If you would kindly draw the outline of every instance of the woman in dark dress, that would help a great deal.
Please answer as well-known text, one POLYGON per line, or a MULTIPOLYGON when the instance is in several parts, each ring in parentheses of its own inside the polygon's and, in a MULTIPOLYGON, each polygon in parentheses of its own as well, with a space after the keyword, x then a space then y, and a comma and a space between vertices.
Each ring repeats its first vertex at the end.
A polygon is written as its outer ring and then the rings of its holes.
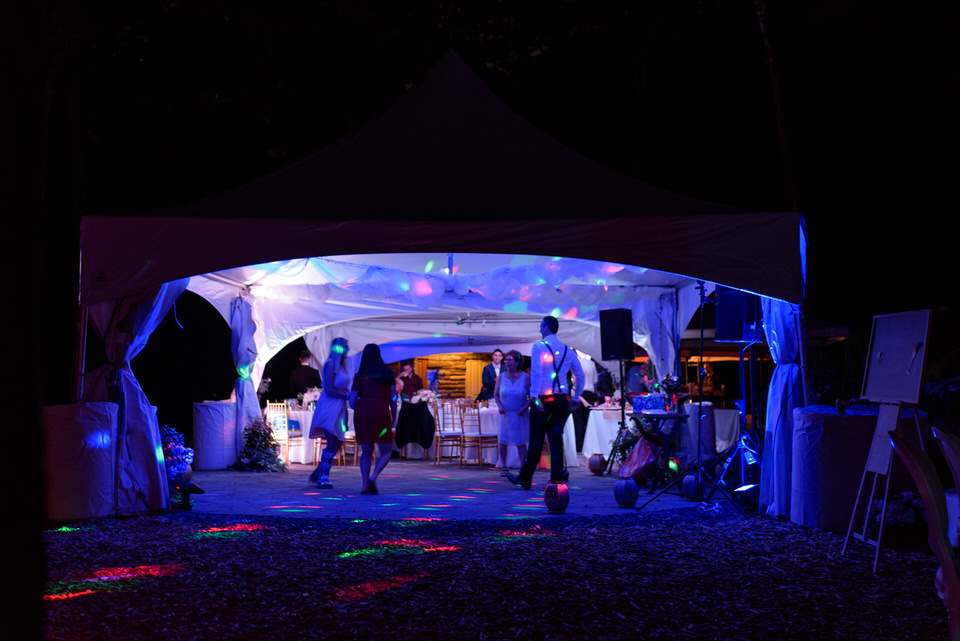
POLYGON ((376 480, 390 459, 393 448, 393 426, 396 407, 392 400, 395 384, 395 373, 383 363, 379 347, 375 344, 367 344, 363 350, 359 367, 353 382, 352 390, 357 394, 354 410, 354 426, 357 442, 361 449, 360 467, 363 483, 361 494, 378 494, 376 480), (370 473, 374 444, 377 448, 377 460, 372 474, 370 473))

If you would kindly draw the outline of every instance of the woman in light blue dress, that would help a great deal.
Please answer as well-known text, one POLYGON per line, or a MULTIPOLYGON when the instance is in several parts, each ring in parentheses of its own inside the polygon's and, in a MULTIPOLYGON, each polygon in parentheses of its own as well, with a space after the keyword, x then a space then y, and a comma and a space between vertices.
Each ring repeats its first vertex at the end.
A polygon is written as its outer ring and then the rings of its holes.
POLYGON ((326 442, 319 464, 310 476, 310 480, 317 482, 318 488, 327 489, 334 487, 329 478, 332 463, 342 445, 342 439, 348 428, 347 399, 349 395, 353 377, 347 356, 348 342, 343 338, 336 338, 331 342, 330 355, 322 368, 322 389, 312 417, 309 436, 313 439, 323 437, 326 442))
POLYGON ((508 446, 517 446, 520 462, 525 461, 529 438, 530 379, 528 374, 520 370, 523 358, 518 350, 510 350, 503 359, 505 370, 497 377, 494 392, 494 399, 501 415, 504 417, 498 437, 499 458, 502 469, 502 474, 506 474, 508 446))

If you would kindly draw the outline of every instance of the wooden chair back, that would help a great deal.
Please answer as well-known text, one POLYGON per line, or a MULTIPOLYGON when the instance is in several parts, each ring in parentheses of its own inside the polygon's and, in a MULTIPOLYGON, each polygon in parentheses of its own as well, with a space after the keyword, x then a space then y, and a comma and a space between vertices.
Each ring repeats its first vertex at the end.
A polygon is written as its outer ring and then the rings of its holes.
POLYGON ((931 548, 940 563, 938 593, 941 597, 948 611, 948 627, 950 641, 960 641, 960 568, 948 536, 948 518, 944 491, 934 465, 927 455, 917 446, 909 442, 893 430, 889 435, 894 449, 903 461, 914 480, 923 502, 928 529, 928 540, 931 548))

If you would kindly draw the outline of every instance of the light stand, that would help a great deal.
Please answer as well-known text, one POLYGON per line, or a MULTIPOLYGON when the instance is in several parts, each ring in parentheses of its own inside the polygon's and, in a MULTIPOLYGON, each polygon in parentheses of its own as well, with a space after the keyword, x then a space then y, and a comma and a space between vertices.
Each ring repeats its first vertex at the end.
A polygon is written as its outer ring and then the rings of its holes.
MULTIPOLYGON (((702 487, 703 477, 706 476, 711 482, 714 490, 719 490, 735 507, 742 516, 746 516, 742 508, 726 490, 718 485, 718 481, 714 479, 706 470, 702 462, 702 449, 701 445, 703 412, 703 388, 704 362, 704 308, 706 300, 704 281, 698 281, 697 287, 700 294, 700 359, 698 371, 699 400, 697 422, 697 463, 696 467, 691 466, 668 484, 641 506, 635 509, 640 510, 664 493, 670 488, 682 482, 685 477, 692 472, 696 472, 696 496, 699 501, 703 496, 702 487)), ((725 456, 726 452, 711 458, 706 465, 712 468, 725 456)))
POLYGON ((623 433, 626 427, 625 404, 626 400, 624 382, 625 377, 624 370, 624 362, 621 358, 619 362, 620 368, 620 404, 621 414, 617 436, 612 446, 610 459, 607 461, 607 465, 604 473, 608 475, 612 473, 612 469, 618 446, 622 438, 623 433))

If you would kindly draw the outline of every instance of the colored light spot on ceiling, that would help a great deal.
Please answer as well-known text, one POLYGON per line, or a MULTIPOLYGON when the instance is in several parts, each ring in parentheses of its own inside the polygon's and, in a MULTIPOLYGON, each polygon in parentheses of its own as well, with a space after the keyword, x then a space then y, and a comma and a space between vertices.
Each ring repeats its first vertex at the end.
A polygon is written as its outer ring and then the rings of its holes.
POLYGON ((435 264, 433 260, 429 260, 426 265, 424 271, 426 273, 430 273, 433 269, 435 264))
POLYGON ((573 319, 577 317, 578 311, 576 307, 572 307, 574 308, 570 308, 564 315, 564 318, 570 320, 568 319, 573 319))
POLYGON ((427 296, 433 293, 433 289, 427 281, 420 281, 416 283, 414 290, 415 293, 420 296, 427 296))
POLYGON ((515 300, 504 304, 503 306, 503 310, 510 313, 516 313, 521 314, 527 312, 529 306, 526 302, 519 300, 515 300))

